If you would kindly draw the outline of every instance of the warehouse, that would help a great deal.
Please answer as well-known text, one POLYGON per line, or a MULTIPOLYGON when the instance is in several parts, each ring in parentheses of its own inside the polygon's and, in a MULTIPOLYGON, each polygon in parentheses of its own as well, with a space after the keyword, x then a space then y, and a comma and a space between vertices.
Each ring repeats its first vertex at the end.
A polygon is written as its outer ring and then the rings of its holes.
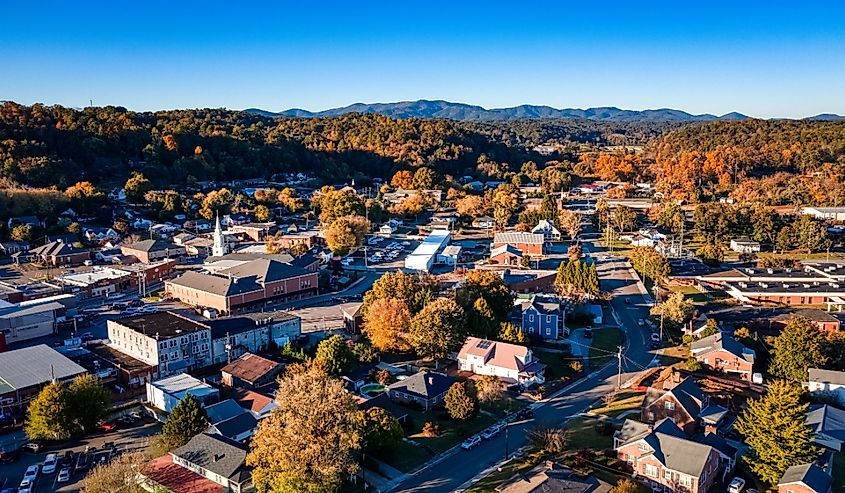
POLYGON ((405 260, 405 268, 411 270, 418 271, 429 272, 435 260, 438 253, 449 243, 451 235, 448 230, 434 229, 423 241, 405 260))

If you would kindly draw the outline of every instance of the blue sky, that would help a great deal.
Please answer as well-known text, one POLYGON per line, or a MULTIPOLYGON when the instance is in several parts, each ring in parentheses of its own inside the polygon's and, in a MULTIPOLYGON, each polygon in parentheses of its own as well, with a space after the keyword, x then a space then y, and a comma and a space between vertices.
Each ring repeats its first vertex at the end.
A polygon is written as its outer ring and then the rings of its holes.
POLYGON ((537 104, 563 107, 614 106, 631 109, 670 107, 696 113, 740 112, 759 117, 800 117, 826 112, 845 114, 845 2, 650 2, 639 6, 631 2, 452 2, 416 2, 249 2, 11 2, 4 6, 4 27, 0 32, 0 99, 75 106, 115 104, 138 110, 196 107, 261 108, 275 111, 295 107, 318 110, 360 102, 441 99, 490 107, 537 104))

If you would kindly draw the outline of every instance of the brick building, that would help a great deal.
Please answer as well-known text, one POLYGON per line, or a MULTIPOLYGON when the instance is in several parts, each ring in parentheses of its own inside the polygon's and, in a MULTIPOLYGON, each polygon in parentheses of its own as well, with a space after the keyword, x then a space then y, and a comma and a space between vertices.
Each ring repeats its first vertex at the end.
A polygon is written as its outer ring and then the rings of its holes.
POLYGON ((133 256, 143 263, 150 263, 169 258, 176 258, 186 255, 185 247, 161 240, 148 239, 120 247, 122 254, 126 256, 133 256))
POLYGON ((702 364, 712 369, 735 375, 746 381, 752 381, 755 352, 735 340, 732 335, 720 332, 693 342, 691 346, 691 355, 702 364))
POLYGON ((667 418, 671 419, 678 427, 688 434, 692 434, 696 428, 701 409, 707 406, 707 400, 703 392, 693 380, 689 378, 680 379, 679 374, 673 373, 670 377, 648 388, 642 404, 641 419, 647 423, 655 423, 667 418))
POLYGON ((492 246, 491 251, 503 246, 508 245, 514 247, 524 255, 528 255, 536 257, 541 256, 544 252, 544 248, 545 238, 543 234, 539 233, 513 232, 501 232, 495 234, 492 246))

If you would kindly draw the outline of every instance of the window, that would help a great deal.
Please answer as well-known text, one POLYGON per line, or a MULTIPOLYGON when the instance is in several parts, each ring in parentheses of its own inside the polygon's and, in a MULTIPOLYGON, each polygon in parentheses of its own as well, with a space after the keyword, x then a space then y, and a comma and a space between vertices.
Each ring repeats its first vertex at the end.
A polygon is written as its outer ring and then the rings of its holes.
POLYGON ((672 478, 672 474, 671 470, 667 469, 664 469, 664 479, 671 480, 672 478))
POLYGON ((551 328, 547 326, 546 329, 546 334, 547 336, 551 335, 551 328))
POLYGON ((546 318, 546 322, 551 322, 551 315, 547 315, 546 318))
POLYGON ((680 475, 679 478, 679 484, 684 487, 689 488, 693 487, 692 486, 693 481, 691 476, 684 475, 680 475))
POLYGON ((664 404, 664 408, 667 410, 674 410, 675 408, 675 403, 672 401, 667 400, 664 404))
POLYGON ((638 449, 641 451, 645 451, 644 452, 649 450, 647 445, 643 443, 639 443, 638 445, 638 449))
POLYGON ((534 321, 534 317, 533 315, 529 315, 528 318, 529 322, 533 322, 534 321))
POLYGON ((650 464, 646 464, 644 470, 645 468, 645 474, 650 477, 658 477, 658 468, 655 466, 650 464))
POLYGON ((654 413, 651 411, 648 412, 648 417, 649 421, 654 421, 654 413))

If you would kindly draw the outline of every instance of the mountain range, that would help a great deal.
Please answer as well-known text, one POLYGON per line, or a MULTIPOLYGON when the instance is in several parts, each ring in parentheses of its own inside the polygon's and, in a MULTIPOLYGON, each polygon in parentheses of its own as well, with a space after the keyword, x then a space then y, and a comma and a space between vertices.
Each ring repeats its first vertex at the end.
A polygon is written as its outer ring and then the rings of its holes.
MULTIPOLYGON (((514 107, 487 109, 480 106, 437 100, 418 100, 390 103, 356 103, 348 106, 316 112, 295 108, 279 112, 273 112, 253 107, 244 111, 269 117, 332 117, 350 113, 377 113, 394 118, 443 118, 466 121, 493 121, 531 119, 585 119, 597 121, 623 122, 630 121, 655 121, 686 122, 724 120, 740 120, 751 118, 741 113, 733 112, 722 115, 702 114, 695 115, 679 110, 666 108, 637 111, 610 107, 600 107, 583 109, 571 108, 560 109, 539 105, 522 105, 514 107)), ((805 118, 805 120, 841 120, 844 116, 826 113, 805 118)))

